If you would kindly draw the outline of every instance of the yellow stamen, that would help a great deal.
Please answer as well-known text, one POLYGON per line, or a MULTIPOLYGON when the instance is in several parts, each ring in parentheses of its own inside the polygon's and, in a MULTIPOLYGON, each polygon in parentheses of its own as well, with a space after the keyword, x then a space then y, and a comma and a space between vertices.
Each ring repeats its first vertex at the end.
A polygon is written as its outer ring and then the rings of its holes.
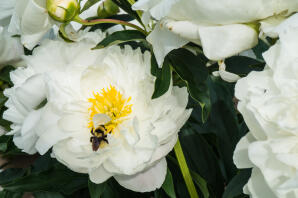
POLYGON ((132 111, 132 105, 127 103, 129 103, 131 99, 131 97, 127 98, 126 100, 123 96, 114 86, 110 85, 110 87, 105 89, 101 89, 100 93, 93 93, 94 98, 89 98, 88 101, 92 104, 90 108, 89 107, 90 116, 90 120, 88 126, 91 130, 91 128, 96 128, 99 126, 94 126, 93 119, 93 118, 95 114, 104 114, 108 115, 111 119, 111 121, 106 124, 105 125, 106 133, 110 133, 110 132, 114 133, 114 129, 127 118, 126 118, 132 111))

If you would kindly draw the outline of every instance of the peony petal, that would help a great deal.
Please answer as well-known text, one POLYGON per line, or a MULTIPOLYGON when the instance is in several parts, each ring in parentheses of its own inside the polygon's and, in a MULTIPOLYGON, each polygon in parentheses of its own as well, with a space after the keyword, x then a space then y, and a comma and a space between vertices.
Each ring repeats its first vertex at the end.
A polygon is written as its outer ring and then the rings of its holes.
POLYGON ((105 170, 106 169, 102 166, 99 167, 94 169, 93 168, 90 172, 89 170, 89 175, 90 179, 92 182, 97 184, 102 183, 109 179, 109 178, 113 176, 114 175, 105 170))
POLYGON ((207 26, 199 28, 199 33, 204 53, 210 60, 222 60, 226 58, 234 55, 251 48, 257 44, 258 40, 258 35, 256 31, 250 27, 246 25, 236 24, 231 25, 217 26, 207 26))
MULTIPOLYGON (((13 13, 14 8, 16 0, 4 0, 0 1, 0 20, 4 19, 11 16, 13 13)), ((0 25, 2 25, 1 23, 0 25)))
POLYGON ((157 23, 153 31, 147 37, 148 42, 152 43, 154 53, 158 64, 161 67, 163 63, 164 59, 164 58, 168 53, 174 49, 175 49, 179 48, 188 43, 188 41, 175 34, 171 32, 167 29, 163 27, 162 23, 157 23))
POLYGON ((21 27, 22 35, 21 39, 23 44, 29 49, 31 50, 50 29, 53 25, 53 23, 50 18, 45 8, 45 3, 35 0, 29 0, 26 9, 25 9, 21 19, 21 27))
POLYGON ((166 174, 167 170, 167 164, 165 158, 163 158, 163 159, 153 166, 149 168, 149 169, 134 175, 115 175, 114 177, 120 185, 128 189, 138 192, 148 192, 153 191, 161 187, 165 179, 166 174))
POLYGON ((252 170, 252 174, 250 179, 245 188, 246 189, 245 192, 246 194, 250 194, 252 198, 278 198, 272 191, 267 184, 267 182, 265 181, 261 171, 257 168, 255 168, 252 170))
POLYGON ((246 136, 242 137, 240 141, 238 143, 235 149, 233 157, 233 160, 236 165, 239 169, 245 168, 249 168, 254 167, 254 165, 250 160, 248 154, 248 148, 251 142, 255 141, 255 139, 250 132, 246 136))

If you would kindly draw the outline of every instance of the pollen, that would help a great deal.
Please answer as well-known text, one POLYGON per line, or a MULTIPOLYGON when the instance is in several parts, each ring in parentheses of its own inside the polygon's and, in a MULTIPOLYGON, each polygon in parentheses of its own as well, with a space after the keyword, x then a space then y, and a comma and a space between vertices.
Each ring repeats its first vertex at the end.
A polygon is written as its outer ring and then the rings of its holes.
POLYGON ((130 97, 126 99, 114 86, 110 85, 110 87, 101 89, 99 92, 93 93, 93 97, 87 100, 91 103, 91 107, 89 109, 90 117, 88 125, 88 128, 92 129, 97 127, 99 126, 94 126, 93 119, 91 118, 93 118, 95 114, 104 114, 108 115, 111 119, 112 120, 105 124, 106 134, 109 133, 114 133, 116 127, 124 121, 128 119, 129 114, 131 114, 132 110, 132 104, 129 104, 131 97, 130 97))

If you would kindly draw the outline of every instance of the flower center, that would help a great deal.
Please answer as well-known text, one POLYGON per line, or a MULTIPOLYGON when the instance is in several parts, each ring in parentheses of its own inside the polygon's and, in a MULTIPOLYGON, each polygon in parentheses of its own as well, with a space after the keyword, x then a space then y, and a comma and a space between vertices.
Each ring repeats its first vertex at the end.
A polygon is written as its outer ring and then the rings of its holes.
POLYGON ((114 133, 114 129, 121 123, 125 120, 126 120, 128 115, 132 112, 132 105, 127 103, 131 100, 131 96, 127 99, 126 100, 123 96, 114 86, 110 85, 110 87, 101 89, 101 91, 96 93, 93 93, 94 98, 89 98, 88 101, 92 104, 90 108, 89 107, 90 116, 90 120, 88 126, 88 128, 92 129, 96 129, 100 126, 95 126, 97 125, 94 121, 94 117, 98 114, 103 114, 107 115, 110 119, 110 121, 109 121, 102 126, 105 130, 105 134, 112 133, 114 133))

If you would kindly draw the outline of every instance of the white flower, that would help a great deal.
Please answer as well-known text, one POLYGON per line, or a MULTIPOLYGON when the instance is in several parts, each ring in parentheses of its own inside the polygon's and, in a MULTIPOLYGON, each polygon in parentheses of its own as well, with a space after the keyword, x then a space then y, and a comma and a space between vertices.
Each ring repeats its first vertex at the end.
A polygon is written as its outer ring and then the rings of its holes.
MULTIPOLYGON (((59 68, 63 68, 59 63, 63 57, 59 60, 53 60, 51 56, 47 56, 47 58, 38 56, 35 54, 43 54, 47 55, 48 50, 55 50, 59 53, 66 53, 69 51, 58 51, 55 47, 63 42, 59 41, 53 43, 57 43, 53 48, 49 45, 47 40, 43 42, 46 48, 40 47, 34 50, 32 56, 25 56, 24 61, 27 66, 26 68, 20 67, 9 74, 14 85, 13 87, 5 90, 4 95, 9 98, 5 105, 8 109, 4 112, 3 117, 5 119, 12 122, 11 128, 13 129, 6 135, 14 135, 13 140, 17 147, 30 154, 33 154, 37 152, 35 145, 38 139, 36 134, 39 129, 37 124, 41 121, 41 115, 46 113, 47 103, 47 90, 44 75, 44 73, 49 74, 52 72, 61 73, 63 72, 59 68), (42 63, 47 62, 52 63, 51 67, 42 63)), ((87 40, 84 50, 88 50, 102 40, 103 36, 101 33, 91 32, 93 33, 79 32, 80 37, 77 40, 87 40)))
POLYGON ((64 42, 54 41, 49 42, 37 48, 34 54, 29 60, 31 65, 47 68, 57 68, 45 74, 48 97, 48 103, 43 109, 43 113, 36 129, 36 133, 38 137, 35 147, 42 155, 53 146, 53 156, 74 171, 89 174, 91 180, 96 183, 101 183, 113 176, 122 186, 135 191, 146 192, 161 187, 166 175, 166 163, 165 156, 171 151, 177 140, 178 132, 190 115, 191 110, 185 110, 188 100, 188 94, 186 88, 179 88, 171 85, 168 92, 160 98, 152 100, 151 98, 154 88, 154 78, 150 72, 150 56, 148 52, 142 54, 140 50, 133 50, 129 47, 122 49, 115 47, 99 50, 91 50, 86 39, 74 44, 68 44, 64 42))
POLYGON ((9 21, 13 12, 14 3, 16 3, 13 1, 4 1, 0 2, 0 10, 4 9, 0 13, 0 68, 8 64, 14 64, 19 61, 20 61, 21 57, 22 54, 23 56, 24 51, 19 38, 15 37, 7 31, 7 26, 9 23, 9 21))
POLYGON ((236 148, 234 155, 234 161, 238 168, 253 168, 252 175, 248 183, 244 188, 244 192, 254 198, 272 197, 273 198, 286 198, 298 196, 298 126, 298 69, 297 71, 298 49, 298 15, 296 14, 273 30, 281 39, 263 55, 267 65, 265 70, 261 72, 252 72, 245 78, 239 80, 236 85, 235 95, 240 100, 238 104, 238 109, 241 113, 250 131, 246 136, 241 139, 236 148))
POLYGON ((14 65, 15 64, 21 60, 21 56, 24 54, 24 50, 19 38, 15 37, 9 33, 8 34, 7 27, 1 27, 0 25, 0 69, 1 67, 10 64, 14 65))
POLYGON ((202 46, 205 54, 210 60, 220 60, 251 48, 257 43, 258 35, 258 27, 254 25, 260 20, 279 14, 286 16, 298 10, 298 3, 294 0, 267 0, 263 1, 255 0, 250 1, 242 0, 232 0, 228 1, 218 0, 209 1, 201 0, 163 0, 159 1, 141 0, 132 5, 135 10, 144 10, 143 19, 144 23, 148 24, 150 16, 159 21, 152 33, 148 36, 147 40, 152 43, 154 52, 160 65, 166 54, 172 50, 180 47, 191 41, 202 46))
MULTIPOLYGON (((20 35, 22 44, 27 48, 31 50, 35 47, 52 27, 60 24, 52 19, 48 13, 46 3, 48 2, 45 0, 2 0, 0 3, 0 19, 1 21, 2 12, 6 13, 7 7, 6 5, 10 5, 14 4, 14 8, 12 12, 11 6, 9 10, 12 14, 12 17, 10 21, 9 28, 9 32, 14 35, 20 35)), ((96 15, 96 10, 95 13, 93 8, 82 13, 82 16, 88 17, 96 15)), ((77 31, 80 25, 72 23, 76 28, 77 31)), ((81 7, 87 2, 85 1, 81 1, 81 7)), ((63 8, 57 10, 58 14, 63 8)))

